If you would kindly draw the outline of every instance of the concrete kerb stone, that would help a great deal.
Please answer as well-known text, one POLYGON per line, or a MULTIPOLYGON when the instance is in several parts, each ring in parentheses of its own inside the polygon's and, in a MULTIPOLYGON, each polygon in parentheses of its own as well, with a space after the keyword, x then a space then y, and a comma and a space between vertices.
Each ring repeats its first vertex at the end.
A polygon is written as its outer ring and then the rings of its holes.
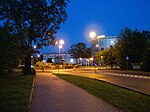
MULTIPOLYGON (((113 83, 102 80, 101 81, 98 77, 97 80, 95 77, 94 80, 100 81, 105 83, 113 85, 118 87, 132 91, 145 95, 150 96, 150 94, 143 92, 133 89, 127 87, 122 85, 117 84, 113 84, 113 83)), ((89 76, 89 78, 90 78, 90 77, 89 76)))
MULTIPOLYGON (((84 77, 92 79, 103 82, 109 84, 120 87, 121 88, 122 88, 132 91, 145 95, 150 96, 150 94, 140 91, 130 88, 127 87, 122 85, 116 84, 102 80, 97 77, 97 78, 88 77, 84 76, 80 76, 80 77, 84 77)), ((73 75, 75 74, 67 74, 69 75, 73 75)), ((54 73, 53 73, 54 75, 56 74, 54 73)), ((75 76, 76 76, 77 75, 75 75, 75 76)))
POLYGON ((29 103, 28 106, 29 112, 31 111, 31 103, 33 95, 33 91, 35 83, 36 78, 36 74, 34 79, 33 79, 31 92, 30 95, 29 103))

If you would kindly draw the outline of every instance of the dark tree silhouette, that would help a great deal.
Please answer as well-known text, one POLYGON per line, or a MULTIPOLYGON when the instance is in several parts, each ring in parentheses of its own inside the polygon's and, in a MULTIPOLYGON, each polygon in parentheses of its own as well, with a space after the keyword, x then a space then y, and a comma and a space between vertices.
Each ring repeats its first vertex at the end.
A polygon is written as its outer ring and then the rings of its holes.
POLYGON ((73 45, 72 45, 69 51, 69 53, 71 53, 73 58, 77 58, 75 59, 80 58, 87 58, 91 57, 91 48, 87 48, 86 46, 87 45, 81 42, 78 43, 73 45))
POLYGON ((19 35, 21 39, 22 47, 24 47, 29 50, 28 51, 26 58, 25 64, 26 74, 28 74, 30 73, 31 65, 31 52, 32 44, 33 42, 37 44, 40 47, 44 45, 48 45, 49 44, 54 45, 55 41, 55 35, 54 35, 60 27, 60 24, 65 22, 65 21, 67 18, 66 8, 69 1, 70 0, 14 0, 1 0, 0 4, 1 12, 0 20, 5 20, 5 24, 6 24, 12 27, 14 32, 15 32, 19 35))

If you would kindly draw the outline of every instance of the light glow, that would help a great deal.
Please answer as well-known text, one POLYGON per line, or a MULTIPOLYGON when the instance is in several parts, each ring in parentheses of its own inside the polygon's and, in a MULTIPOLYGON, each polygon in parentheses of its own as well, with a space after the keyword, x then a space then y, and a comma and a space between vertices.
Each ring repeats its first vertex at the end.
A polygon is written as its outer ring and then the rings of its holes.
POLYGON ((93 58, 93 57, 91 57, 90 59, 92 62, 93 58))
POLYGON ((56 40, 55 44, 57 45, 58 43, 56 40))
POLYGON ((93 30, 92 33, 91 31, 89 35, 90 37, 91 38, 97 37, 96 36, 96 34, 93 30))
POLYGON ((59 42, 60 45, 63 45, 64 44, 64 40, 61 39, 59 42))
POLYGON ((74 62, 73 58, 71 58, 70 61, 72 64, 74 62))

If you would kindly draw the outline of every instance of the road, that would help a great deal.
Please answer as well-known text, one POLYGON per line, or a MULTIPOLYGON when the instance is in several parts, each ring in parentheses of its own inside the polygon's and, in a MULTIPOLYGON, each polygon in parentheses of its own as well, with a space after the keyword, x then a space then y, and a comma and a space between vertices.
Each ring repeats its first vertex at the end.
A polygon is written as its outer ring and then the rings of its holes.
MULTIPOLYGON (((72 74, 73 75, 82 76, 96 79, 101 80, 117 85, 127 88, 144 93, 150 95, 150 74, 147 72, 138 72, 130 71, 132 72, 124 71, 110 70, 95 70, 95 68, 77 68, 77 70, 76 68, 74 72, 74 69, 60 69, 59 72, 60 73, 72 74), (96 73, 94 72, 96 71, 96 73)), ((58 73, 58 70, 51 70, 51 72, 58 73)))

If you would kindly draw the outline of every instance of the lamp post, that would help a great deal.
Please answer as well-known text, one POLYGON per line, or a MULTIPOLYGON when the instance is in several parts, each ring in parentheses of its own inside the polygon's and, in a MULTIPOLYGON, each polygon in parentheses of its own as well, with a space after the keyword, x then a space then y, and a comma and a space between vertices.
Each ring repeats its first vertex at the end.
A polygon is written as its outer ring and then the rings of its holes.
POLYGON ((64 40, 60 39, 62 40, 59 40, 59 58, 60 56, 60 49, 64 48, 62 47, 64 44, 64 40))
POLYGON ((64 44, 64 40, 61 39, 61 41, 60 39, 58 43, 56 40, 56 44, 58 44, 59 53, 58 56, 58 64, 59 62, 58 69, 58 73, 59 75, 59 71, 60 59, 60 49, 62 49, 64 44))
MULTIPOLYGON (((64 40, 61 39, 59 42, 60 45, 64 45, 64 40)), ((61 58, 64 58, 64 46, 63 49, 63 57, 61 58)))
MULTIPOLYGON (((91 39, 91 50, 92 48, 92 41, 96 36, 96 32, 92 31, 91 31, 89 35, 89 36, 91 39)), ((90 56, 93 56, 93 53, 91 52, 92 55, 90 56)))
MULTIPOLYGON (((92 48, 92 41, 95 37, 96 39, 97 34, 95 33, 97 32, 91 31, 89 35, 89 36, 91 39, 91 50, 92 48)), ((92 66, 93 66, 93 52, 91 52, 91 56, 92 58, 89 59, 92 59, 92 66)), ((97 46, 99 46, 98 44, 97 46)), ((92 51, 93 51, 93 50, 92 49, 92 51)))
POLYGON ((44 72, 44 37, 43 35, 42 46, 42 53, 43 57, 42 64, 42 72, 44 72))

